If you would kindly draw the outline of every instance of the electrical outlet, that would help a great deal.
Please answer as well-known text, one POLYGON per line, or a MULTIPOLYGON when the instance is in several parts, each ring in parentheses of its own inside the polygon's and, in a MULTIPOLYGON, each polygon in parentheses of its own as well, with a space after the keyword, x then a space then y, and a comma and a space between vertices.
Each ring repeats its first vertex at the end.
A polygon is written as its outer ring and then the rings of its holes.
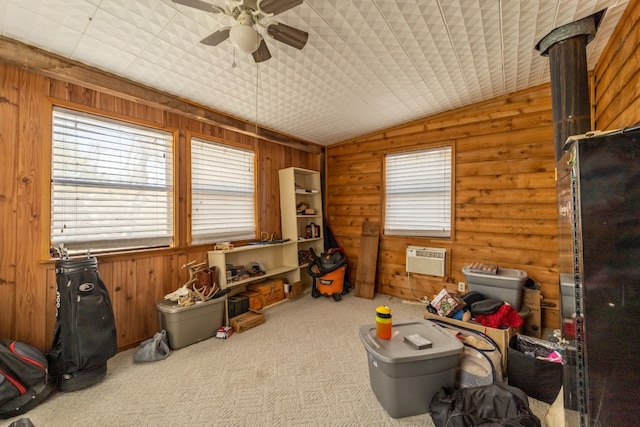
POLYGON ((465 282, 458 282, 458 291, 460 292, 464 292, 465 290, 465 282))

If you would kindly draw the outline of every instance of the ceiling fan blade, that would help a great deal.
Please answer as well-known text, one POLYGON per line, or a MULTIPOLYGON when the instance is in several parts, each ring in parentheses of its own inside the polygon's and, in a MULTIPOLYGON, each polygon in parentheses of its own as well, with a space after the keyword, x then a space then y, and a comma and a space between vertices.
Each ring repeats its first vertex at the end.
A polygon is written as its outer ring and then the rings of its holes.
POLYGON ((308 39, 308 33, 281 23, 273 22, 268 25, 267 30, 268 34, 273 38, 279 41, 301 50, 305 45, 308 39))
POLYGON ((256 51, 252 53, 255 62, 257 63, 265 61, 271 58, 271 55, 269 50, 264 40, 265 39, 262 39, 258 48, 256 51))
POLYGON ((290 9, 303 3, 303 0, 259 0, 257 5, 260 10, 268 14, 272 14, 276 15, 290 9))
POLYGON ((175 3, 190 7, 208 12, 215 13, 224 13, 224 10, 221 8, 205 1, 201 0, 171 0, 175 3))
POLYGON ((222 42, 229 38, 230 30, 231 27, 225 27, 215 32, 201 40, 200 43, 211 46, 216 46, 222 42))

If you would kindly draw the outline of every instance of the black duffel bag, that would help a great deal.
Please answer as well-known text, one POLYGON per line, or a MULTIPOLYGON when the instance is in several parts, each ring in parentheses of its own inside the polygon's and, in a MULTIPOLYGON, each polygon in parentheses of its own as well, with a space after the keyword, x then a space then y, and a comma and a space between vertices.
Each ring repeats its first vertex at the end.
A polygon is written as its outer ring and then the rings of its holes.
POLYGON ((431 417, 436 427, 506 426, 513 427, 541 427, 541 422, 533 413, 529 407, 527 396, 522 390, 500 383, 494 383, 489 385, 453 390, 442 388, 432 399, 430 406, 431 417))

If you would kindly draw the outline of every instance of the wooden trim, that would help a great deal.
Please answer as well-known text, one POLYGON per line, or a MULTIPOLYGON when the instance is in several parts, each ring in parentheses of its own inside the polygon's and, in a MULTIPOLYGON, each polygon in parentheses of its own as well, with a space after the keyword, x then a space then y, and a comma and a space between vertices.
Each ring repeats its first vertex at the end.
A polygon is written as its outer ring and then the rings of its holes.
POLYGON ((42 173, 40 177, 41 186, 42 190, 40 196, 42 209, 40 216, 41 239, 40 244, 40 256, 44 258, 51 258, 50 252, 51 238, 51 205, 52 207, 51 192, 52 158, 52 135, 53 131, 52 126, 52 110, 54 105, 49 97, 44 97, 43 107, 50 114, 42 114, 41 121, 43 132, 43 142, 41 146, 42 164, 42 173))
POLYGON ((187 238, 186 245, 192 245, 192 195, 191 168, 192 164, 191 159, 191 143, 193 137, 216 144, 221 144, 240 149, 254 152, 253 166, 254 164, 254 186, 256 190, 254 193, 254 223, 256 234, 255 238, 258 238, 260 229, 259 194, 260 189, 259 180, 258 164, 259 158, 259 144, 252 145, 229 141, 200 133, 191 131, 185 132, 186 160, 185 170, 186 170, 186 198, 187 238))
POLYGON ((51 106, 51 112, 53 107, 58 107, 73 110, 82 113, 95 115, 104 118, 123 122, 138 126, 142 126, 173 133, 179 130, 179 129, 173 126, 167 126, 164 122, 160 123, 156 121, 148 120, 129 116, 104 109, 74 102, 54 97, 49 95, 48 100, 51 106))
POLYGON ((183 243, 186 245, 191 245, 193 239, 192 235, 192 159, 191 152, 192 154, 192 137, 197 134, 188 131, 184 133, 184 141, 185 163, 184 167, 185 181, 184 183, 186 192, 185 203, 185 227, 186 239, 183 243))
POLYGON ((61 80, 80 85, 142 104, 169 111, 188 117, 251 136, 256 136, 263 139, 299 150, 316 154, 322 152, 323 147, 315 143, 299 139, 249 122, 172 95, 160 91, 123 78, 88 66, 6 37, 0 35, 0 61, 5 62, 44 76, 61 80))
POLYGON ((180 133, 178 129, 173 129, 172 148, 172 194, 173 212, 172 216, 173 242, 171 247, 179 247, 182 245, 184 237, 181 229, 180 228, 180 224, 184 222, 180 220, 182 215, 184 215, 182 211, 179 198, 180 190, 180 185, 183 179, 183 168, 180 167, 181 150, 180 141, 180 133))
POLYGON ((431 143, 426 143, 419 146, 405 147, 398 149, 392 149, 382 150, 382 168, 381 172, 382 176, 381 189, 381 204, 382 208, 380 214, 380 237, 390 237, 430 239, 435 242, 442 243, 450 243, 455 241, 455 217, 456 200, 455 187, 456 181, 455 177, 456 151, 456 140, 449 141, 438 141, 431 143), (402 235, 386 234, 384 230, 386 214, 386 159, 387 155, 416 152, 441 148, 450 146, 451 152, 451 187, 450 210, 451 214, 450 219, 450 233, 448 237, 442 237, 426 235, 402 235))
MULTIPOLYGON (((42 150, 42 157, 43 165, 48 165, 42 177, 43 190, 41 196, 42 206, 51 206, 51 194, 52 134, 52 116, 54 107, 69 109, 81 113, 94 115, 105 119, 119 121, 137 126, 141 126, 172 134, 171 150, 172 154, 172 189, 171 194, 173 206, 172 213, 172 241, 170 248, 183 247, 183 233, 180 229, 182 211, 180 207, 180 184, 183 178, 179 174, 184 173, 179 165, 180 159, 180 134, 179 129, 162 123, 134 118, 88 106, 75 103, 48 96, 42 104, 47 108, 48 114, 43 113, 41 120, 43 127, 43 137, 48 146, 42 150)), ((44 259, 51 258, 50 252, 51 234, 51 208, 42 210, 41 221, 42 238, 41 243, 41 255, 44 259)))
MULTIPOLYGON (((456 168, 457 160, 456 156, 457 140, 452 140, 450 145, 451 151, 451 185, 450 189, 451 193, 450 203, 451 203, 450 209, 451 215, 450 234, 447 241, 452 243, 456 241, 456 217, 457 219, 456 210, 456 185, 457 181, 456 168)), ((449 263, 448 267, 448 276, 451 276, 451 251, 449 248, 447 255, 447 259, 449 263)))

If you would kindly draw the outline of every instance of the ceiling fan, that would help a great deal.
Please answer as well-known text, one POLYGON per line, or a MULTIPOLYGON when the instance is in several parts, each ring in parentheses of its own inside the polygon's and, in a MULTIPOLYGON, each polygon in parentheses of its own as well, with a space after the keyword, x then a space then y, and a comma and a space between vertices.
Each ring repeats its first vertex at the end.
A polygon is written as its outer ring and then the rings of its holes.
POLYGON ((235 19, 237 25, 222 28, 201 40, 201 43, 212 46, 216 46, 228 38, 236 48, 246 53, 252 53, 255 62, 262 62, 271 58, 271 54, 262 35, 258 30, 258 26, 265 29, 266 33, 275 40, 282 42, 297 49, 303 49, 308 39, 308 33, 276 21, 262 22, 263 18, 270 18, 303 3, 303 0, 227 0, 225 6, 218 6, 203 0, 171 0, 175 3, 212 13, 222 13, 235 19))

